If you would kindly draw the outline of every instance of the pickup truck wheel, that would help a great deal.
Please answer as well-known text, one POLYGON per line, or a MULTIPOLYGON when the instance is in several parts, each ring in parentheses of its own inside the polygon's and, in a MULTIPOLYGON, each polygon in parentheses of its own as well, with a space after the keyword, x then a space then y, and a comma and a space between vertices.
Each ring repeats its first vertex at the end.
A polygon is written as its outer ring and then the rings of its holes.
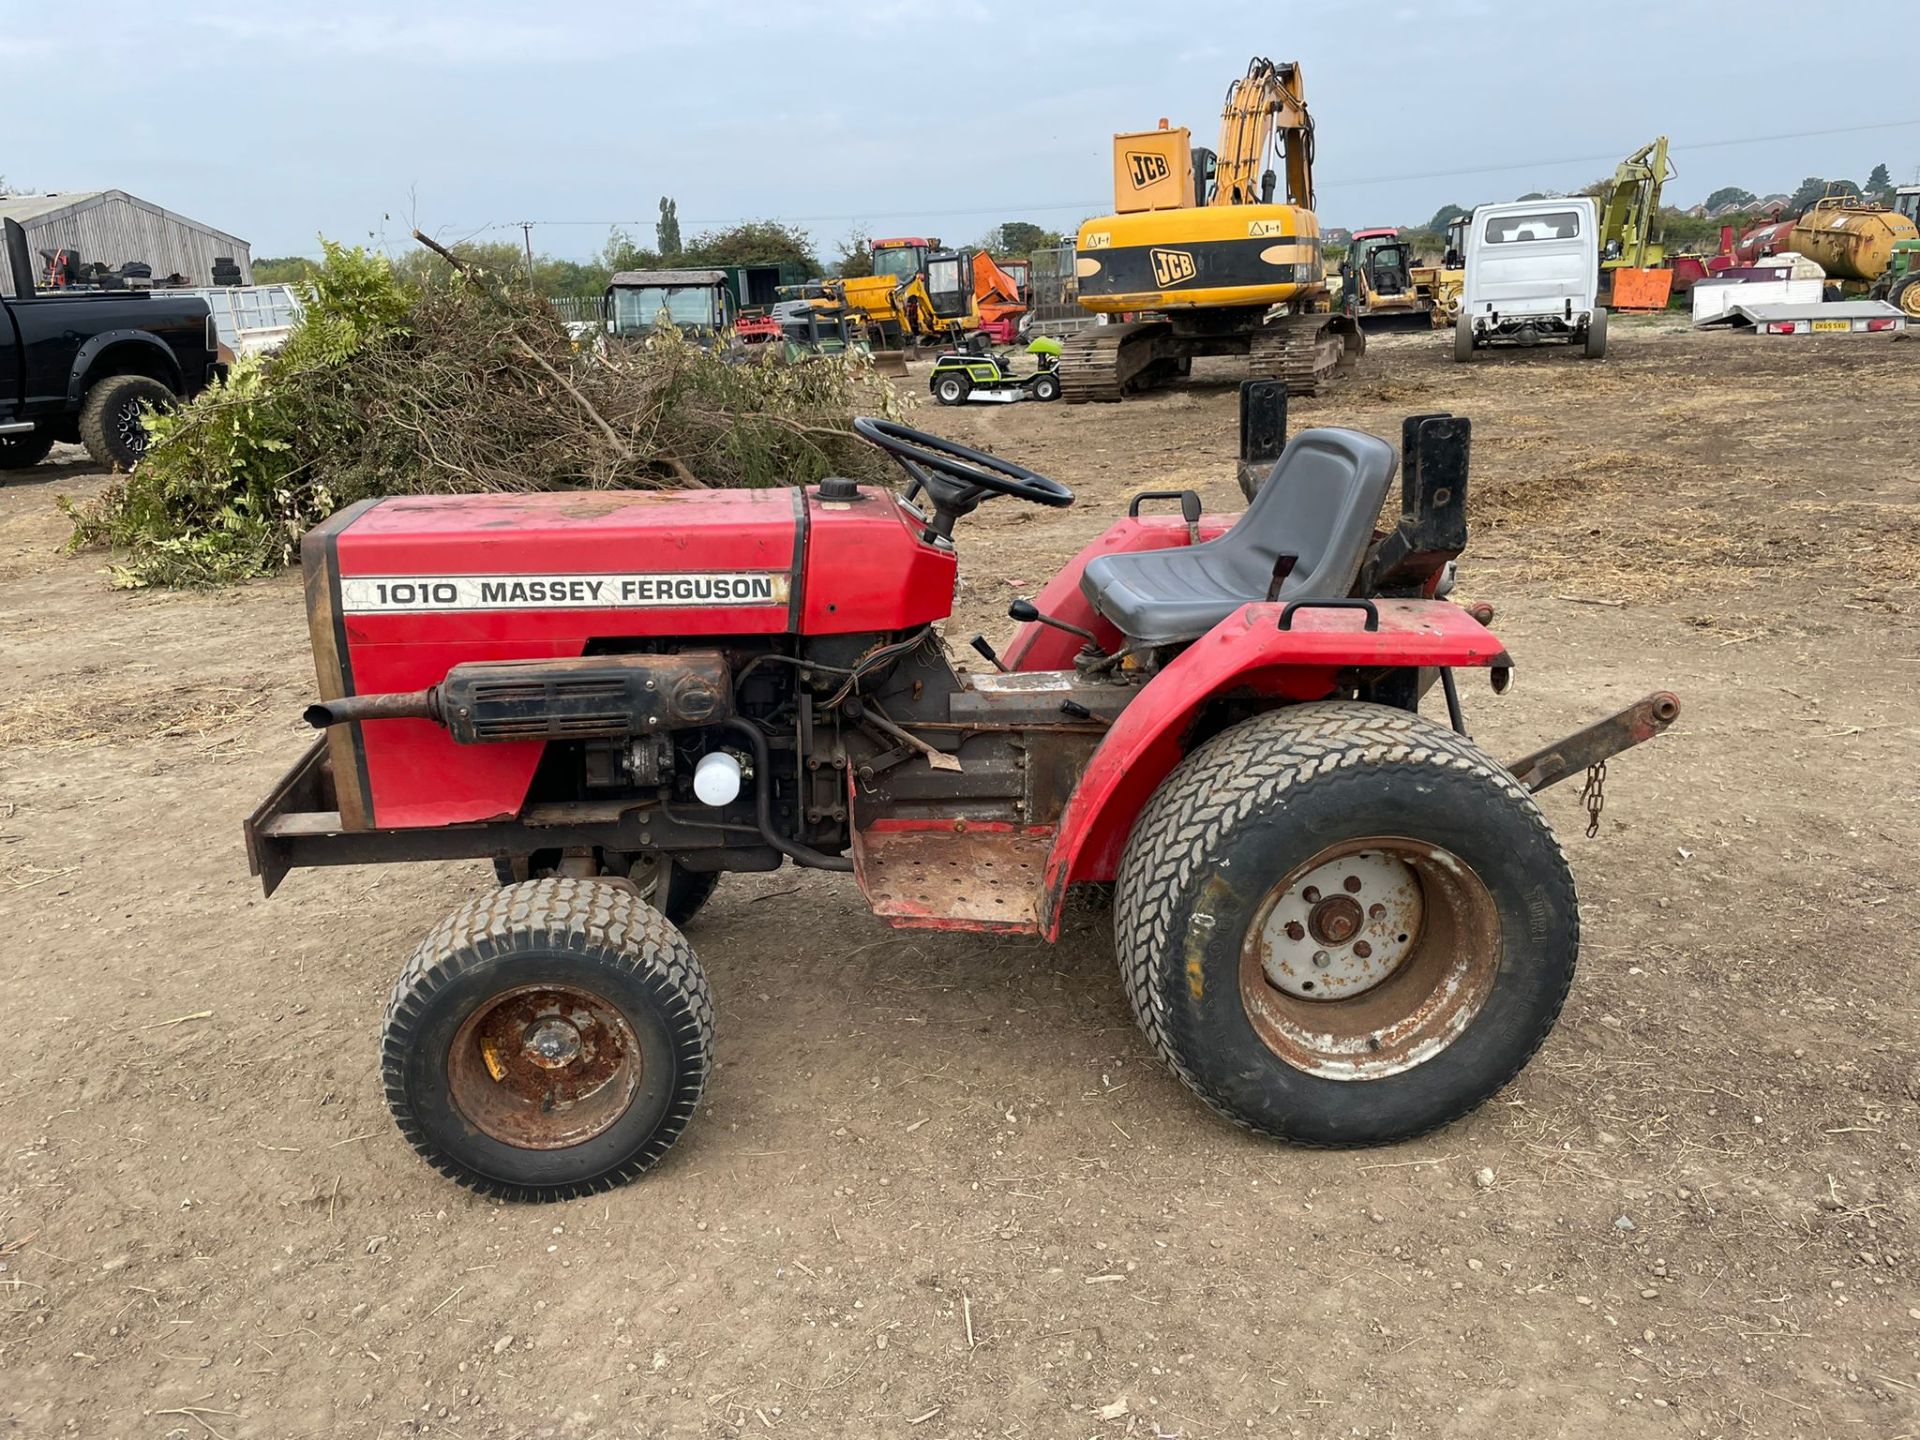
POLYGON ((1585 336, 1585 358, 1593 360, 1603 359, 1606 353, 1608 328, 1607 311, 1603 308, 1596 308, 1591 317, 1585 336))
POLYGON ((706 980, 687 942, 665 918, 621 886, 555 877, 502 888, 467 902, 422 942, 394 987, 385 1017, 381 1072, 388 1104, 404 1137, 435 1168, 465 1187, 505 1199, 547 1202, 596 1193, 636 1178, 664 1155, 694 1115, 712 1061, 712 1004, 706 980))
POLYGON ((41 428, 25 434, 0 436, 0 470, 21 470, 34 467, 44 460, 55 442, 53 435, 49 429, 41 428))
POLYGON ((141 375, 119 375, 99 381, 88 392, 80 414, 79 427, 83 444, 96 463, 113 469, 129 470, 145 455, 149 439, 142 421, 142 405, 166 409, 176 401, 173 392, 159 381, 141 375))
POLYGON ((1145 807, 1125 850, 1117 884, 1114 929, 1124 985, 1138 1023, 1177 1076, 1217 1113, 1254 1130, 1309 1145, 1344 1146, 1390 1143, 1422 1134, 1468 1113, 1512 1080, 1547 1036, 1570 988, 1578 945, 1578 912, 1571 870, 1535 802, 1505 770, 1453 731, 1391 707, 1341 701, 1301 705, 1265 713, 1226 730, 1182 761, 1145 807))
POLYGON ((1470 318, 1463 315, 1456 320, 1454 330, 1454 359, 1460 363, 1466 363, 1471 361, 1474 349, 1474 332, 1470 318))

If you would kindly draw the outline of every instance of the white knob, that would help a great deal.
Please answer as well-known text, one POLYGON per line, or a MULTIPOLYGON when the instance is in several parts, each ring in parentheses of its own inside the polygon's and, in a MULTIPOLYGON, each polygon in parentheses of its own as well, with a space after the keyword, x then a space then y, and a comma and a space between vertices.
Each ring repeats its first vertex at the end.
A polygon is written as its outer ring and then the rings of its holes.
POLYGON ((735 757, 723 751, 715 751, 702 756, 696 765, 693 782, 694 792, 702 804, 715 807, 724 806, 737 798, 742 788, 742 767, 735 757))

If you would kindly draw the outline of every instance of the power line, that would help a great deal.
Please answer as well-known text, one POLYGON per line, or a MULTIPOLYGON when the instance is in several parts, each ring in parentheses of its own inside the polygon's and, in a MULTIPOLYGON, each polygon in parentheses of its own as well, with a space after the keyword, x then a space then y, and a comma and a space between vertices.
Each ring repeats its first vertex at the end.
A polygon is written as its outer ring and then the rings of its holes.
MULTIPOLYGON (((1622 152, 1617 149, 1605 153, 1501 163, 1496 165, 1324 181, 1317 188, 1326 191, 1444 179, 1617 160, 1622 152)), ((1670 151, 1683 153, 1906 128, 1920 125, 1920 118, 1670 145, 1670 151)), ((915 215, 934 218, 1000 213, 1022 215, 1064 213, 1094 214, 1107 208, 1107 199, 1044 204, 987 203, 942 209, 910 208, 915 215)), ((658 227, 656 219, 569 219, 491 224, 475 228, 473 234, 518 228, 523 224, 559 227, 623 228, 658 227)), ((783 224, 815 224, 864 220, 870 211, 827 214, 754 217, 783 224)), ((717 229, 752 221, 742 217, 724 220, 684 220, 682 224, 698 229, 717 229)))

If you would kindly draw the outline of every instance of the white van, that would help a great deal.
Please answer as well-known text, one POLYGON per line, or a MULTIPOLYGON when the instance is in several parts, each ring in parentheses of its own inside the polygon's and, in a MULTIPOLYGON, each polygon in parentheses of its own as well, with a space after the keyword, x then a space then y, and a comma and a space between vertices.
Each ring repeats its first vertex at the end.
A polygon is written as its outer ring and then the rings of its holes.
POLYGON ((1597 302, 1600 259, 1595 201, 1588 196, 1493 204, 1476 208, 1467 230, 1462 307, 1456 324, 1455 360, 1468 362, 1476 348, 1499 342, 1530 345, 1553 339, 1583 345, 1587 359, 1604 357, 1608 314, 1597 302))

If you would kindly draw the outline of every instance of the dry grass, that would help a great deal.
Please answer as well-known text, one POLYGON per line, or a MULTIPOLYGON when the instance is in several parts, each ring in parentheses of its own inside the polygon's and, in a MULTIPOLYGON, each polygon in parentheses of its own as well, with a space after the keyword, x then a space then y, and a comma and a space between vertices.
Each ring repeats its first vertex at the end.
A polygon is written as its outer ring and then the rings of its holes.
POLYGON ((10 702, 0 718, 0 747, 29 746, 59 748, 132 742, 164 736, 214 738, 236 730, 268 702, 258 689, 225 686, 95 686, 78 692, 34 691, 10 702))

